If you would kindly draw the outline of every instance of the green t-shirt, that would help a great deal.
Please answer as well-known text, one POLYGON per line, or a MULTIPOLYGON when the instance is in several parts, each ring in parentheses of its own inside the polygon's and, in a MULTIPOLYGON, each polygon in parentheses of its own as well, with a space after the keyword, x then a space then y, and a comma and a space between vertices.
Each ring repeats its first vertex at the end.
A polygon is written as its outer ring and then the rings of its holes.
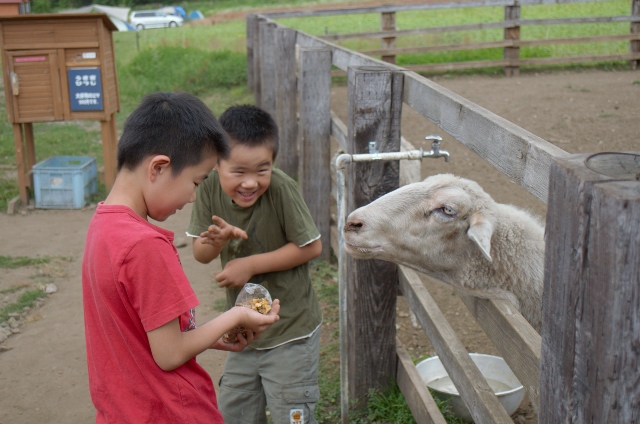
MULTIPOLYGON (((214 169, 206 180, 197 188, 197 199, 193 207, 188 233, 197 235, 205 231, 212 223, 211 217, 216 214, 230 224, 242 229, 248 234, 248 240, 236 239, 230 240, 221 252, 222 268, 229 260, 273 251, 290 242, 303 246, 319 238, 320 234, 298 189, 296 182, 279 169, 273 169, 270 187, 249 209, 238 206, 221 189, 218 172, 214 169)), ((312 286, 309 271, 309 264, 305 263, 290 270, 254 275, 248 282, 261 284, 268 289, 273 299, 279 299, 281 304, 280 319, 251 344, 252 349, 271 348, 290 341, 310 335, 322 321, 322 314, 312 286)), ((238 288, 227 288, 227 308, 232 308, 240 291, 238 288)))

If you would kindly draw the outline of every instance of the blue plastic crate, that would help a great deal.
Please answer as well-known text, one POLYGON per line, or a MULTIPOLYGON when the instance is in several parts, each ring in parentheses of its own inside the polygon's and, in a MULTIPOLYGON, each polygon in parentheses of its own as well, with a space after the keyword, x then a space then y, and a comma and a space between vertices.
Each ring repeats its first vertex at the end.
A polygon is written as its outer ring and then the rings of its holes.
POLYGON ((95 158, 87 156, 54 156, 36 164, 33 168, 35 207, 47 209, 77 209, 85 206, 87 198, 97 192, 98 181, 97 176, 97 167, 95 158))

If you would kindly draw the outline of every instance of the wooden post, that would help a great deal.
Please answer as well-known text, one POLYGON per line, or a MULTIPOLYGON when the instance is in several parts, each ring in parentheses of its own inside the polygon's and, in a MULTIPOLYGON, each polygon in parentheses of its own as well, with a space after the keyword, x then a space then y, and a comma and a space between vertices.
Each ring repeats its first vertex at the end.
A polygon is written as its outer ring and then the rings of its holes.
POLYGON ((260 24, 264 22, 264 18, 257 18, 253 23, 254 27, 251 34, 253 50, 253 91, 256 106, 261 106, 262 101, 261 98, 261 58, 262 54, 261 49, 261 35, 260 24))
POLYGON ((247 86, 249 91, 253 91, 255 86, 254 79, 255 81, 254 70, 254 52, 255 42, 257 38, 254 33, 257 31, 257 16, 254 14, 247 14, 246 19, 246 38, 247 60, 247 86))
POLYGON ((331 83, 331 51, 327 49, 300 48, 299 55, 299 78, 300 152, 300 189, 321 235, 323 249, 321 259, 329 260, 331 249, 330 203, 331 195, 330 137, 331 131, 330 95, 331 83))
MULTIPOLYGON (((381 31, 396 31, 396 12, 382 12, 380 17, 381 19, 381 31)), ((381 38, 381 49, 390 49, 395 48, 396 40, 396 36, 392 37, 381 38)), ((381 60, 392 64, 396 64, 396 55, 382 55, 381 60)))
MULTIPOLYGON (((348 382, 350 399, 357 400, 361 407, 365 405, 367 391, 371 388, 384 389, 395 380, 396 370, 395 335, 395 309, 398 286, 397 266, 389 262, 374 260, 357 260, 347 257, 347 339, 352 342, 348 346, 348 382)), ((370 142, 375 142, 375 148, 380 152, 400 151, 400 129, 403 81, 403 73, 393 72, 383 67, 351 67, 348 71, 348 126, 347 149, 349 154, 370 153, 370 142)), ((353 163, 347 169, 345 194, 346 198, 347 213, 376 199, 399 186, 399 161, 381 161, 379 162, 353 163)))
POLYGON ((36 163, 36 158, 34 138, 33 123, 24 123, 23 126, 24 130, 25 152, 26 166, 25 171, 27 175, 25 183, 26 183, 28 187, 33 187, 33 167, 36 163))
POLYGON ((638 354, 640 339, 640 153, 601 153, 593 155, 582 154, 554 160, 551 167, 547 218, 544 289, 539 423, 640 423, 640 366, 638 354))
POLYGON ((276 84, 276 105, 277 113, 276 118, 279 129, 280 149, 277 161, 278 167, 294 179, 298 180, 298 154, 297 88, 296 61, 296 31, 288 28, 277 28, 275 32, 277 73, 276 84))
POLYGON ((14 146, 16 157, 16 169, 19 189, 20 199, 22 207, 27 207, 29 200, 29 196, 27 180, 26 155, 24 147, 23 129, 21 124, 15 122, 13 125, 14 142, 14 146))
MULTIPOLYGON (((632 21, 630 30, 631 34, 636 34, 640 33, 640 0, 632 0, 631 11, 631 15, 637 19, 636 21, 632 21)), ((631 40, 630 43, 630 53, 640 53, 640 40, 631 40)), ((631 65, 632 69, 637 69, 640 64, 640 60, 631 60, 631 65)))
POLYGON ((260 36, 260 58, 261 102, 260 107, 276 118, 276 97, 275 93, 276 85, 276 71, 277 67, 275 55, 276 54, 275 41, 275 33, 276 25, 265 21, 259 22, 260 36))
POLYGON ((102 144, 103 160, 105 185, 107 192, 112 188, 116 178, 117 158, 117 135, 116 118, 115 113, 110 116, 110 120, 106 121, 101 121, 101 130, 102 144))
MULTIPOLYGON (((504 17, 505 21, 512 20, 520 20, 520 4, 509 6, 505 6, 504 17)), ((520 25, 509 27, 504 28, 504 41, 512 40, 516 41, 520 39, 520 25)), ((519 47, 504 47, 503 52, 503 58, 509 60, 519 60, 519 47)), ((510 77, 519 75, 519 67, 517 66, 505 66, 504 69, 505 76, 510 77)))

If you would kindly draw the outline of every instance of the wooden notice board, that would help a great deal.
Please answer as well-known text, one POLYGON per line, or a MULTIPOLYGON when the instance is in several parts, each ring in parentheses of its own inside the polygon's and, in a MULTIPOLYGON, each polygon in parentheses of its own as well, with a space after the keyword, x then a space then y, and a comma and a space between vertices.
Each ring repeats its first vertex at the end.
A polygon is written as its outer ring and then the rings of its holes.
POLYGON ((20 197, 24 206, 29 202, 29 188, 33 186, 32 169, 35 162, 35 151, 32 123, 37 122, 76 120, 99 120, 101 124, 105 183, 109 191, 115 181, 117 136, 115 115, 120 109, 112 31, 118 30, 106 14, 30 14, 0 17, 0 49, 4 77, 7 118, 13 125, 20 197))

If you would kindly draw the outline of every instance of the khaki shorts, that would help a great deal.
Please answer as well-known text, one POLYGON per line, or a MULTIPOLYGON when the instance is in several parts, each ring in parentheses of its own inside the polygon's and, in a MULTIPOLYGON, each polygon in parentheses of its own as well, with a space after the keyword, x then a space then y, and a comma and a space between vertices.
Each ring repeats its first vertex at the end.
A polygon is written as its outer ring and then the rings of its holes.
POLYGON ((248 348, 241 352, 229 352, 221 379, 218 403, 226 424, 267 424, 265 407, 268 406, 273 423, 282 424, 318 423, 314 416, 315 405, 319 399, 318 370, 320 339, 320 327, 310 337, 290 342, 276 348, 265 350, 256 350, 248 348))

